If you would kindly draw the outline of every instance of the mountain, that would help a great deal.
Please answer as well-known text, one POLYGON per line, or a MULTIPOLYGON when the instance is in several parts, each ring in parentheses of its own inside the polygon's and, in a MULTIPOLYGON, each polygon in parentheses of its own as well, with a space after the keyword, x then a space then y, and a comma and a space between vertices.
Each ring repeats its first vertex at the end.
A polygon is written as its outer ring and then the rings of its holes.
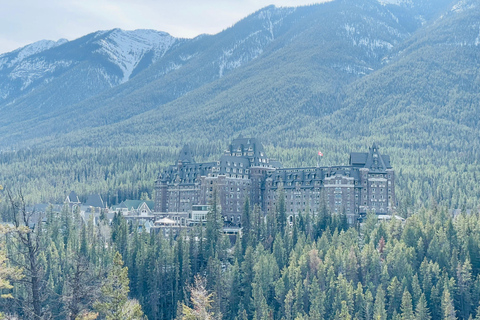
POLYGON ((71 73, 68 77, 85 74, 90 77, 85 78, 86 83, 97 77, 101 77, 107 87, 113 87, 129 80, 131 76, 155 62, 178 40, 165 33, 151 30, 124 31, 119 29, 113 30, 96 32, 71 42, 62 39, 56 42, 44 40, 25 46, 10 53, 0 55, 1 87, 2 104, 8 103, 17 99, 66 74, 71 73), (88 71, 94 74, 89 76, 88 71))
MULTIPOLYGON (((316 73, 312 85, 324 85, 316 79, 336 79, 325 81, 330 91, 320 90, 331 99, 330 92, 339 92, 338 88, 381 67, 383 58, 394 50, 425 20, 417 8, 383 4, 376 1, 357 2, 349 0, 296 8, 282 8, 268 7, 253 14, 221 33, 211 36, 205 35, 192 39, 175 39, 165 33, 143 30, 128 32, 120 30, 97 32, 70 42, 65 42, 16 60, 10 57, 16 53, 1 55, 0 61, 5 61, 0 68, 0 86, 1 90, 0 111, 8 116, 0 120, 0 144, 24 143, 32 139, 47 136, 53 137, 70 131, 120 122, 173 101, 214 81, 229 83, 223 78, 234 70, 250 68, 254 73, 286 63, 300 69, 310 69, 316 73), (258 67, 249 66, 254 62, 258 67)), ((252 73, 239 73, 241 77, 252 78, 252 73)), ((445 1, 436 1, 438 10, 445 1)))
POLYGON ((50 41, 41 41, 0 56, 0 110, 5 116, 0 119, 0 126, 4 128, 24 122, 29 126, 33 123, 38 123, 56 114, 64 113, 68 107, 128 81, 132 77, 155 62, 180 41, 163 32, 148 30, 124 31, 116 29, 109 31, 99 31, 70 42, 62 39, 56 42, 50 41))
MULTIPOLYGON (((455 207, 477 205, 479 188, 475 183, 480 149, 479 133, 480 67, 480 7, 475 0, 360 0, 339 0, 321 4, 295 8, 265 7, 216 35, 202 35, 192 39, 175 39, 161 32, 154 42, 141 31, 127 32, 119 30, 95 33, 70 42, 46 43, 22 59, 56 62, 55 68, 49 68, 22 90, 23 81, 0 104, 0 145, 4 148, 34 148, 32 153, 19 154, 18 162, 37 163, 33 158, 48 152, 52 157, 40 157, 47 163, 58 161, 67 146, 78 153, 78 171, 85 167, 84 160, 97 172, 103 192, 107 192, 102 181, 113 173, 106 158, 96 162, 99 147, 122 165, 114 171, 123 178, 110 180, 109 189, 136 183, 137 173, 129 174, 129 164, 133 159, 143 159, 149 167, 156 161, 168 163, 182 143, 192 143, 199 158, 208 159, 237 134, 260 136, 271 155, 290 165, 314 165, 315 159, 308 152, 319 147, 326 151, 325 164, 345 163, 345 155, 353 149, 360 150, 375 141, 384 146, 398 171, 398 198, 405 202, 424 201, 433 198, 455 207), (135 43, 136 51, 126 50, 126 42, 135 43), (140 36, 132 37, 136 33, 143 33, 143 46, 138 45, 140 36), (75 61, 71 66, 63 67, 61 61, 75 61), (102 73, 92 72, 102 66, 102 73)), ((10 78, 15 60, 19 53, 1 55, 2 67, 2 79, 10 78)), ((84 183, 81 172, 75 172, 75 183, 84 183)), ((17 172, 14 166, 4 169, 17 172)), ((142 167, 141 172, 151 172, 142 167)))

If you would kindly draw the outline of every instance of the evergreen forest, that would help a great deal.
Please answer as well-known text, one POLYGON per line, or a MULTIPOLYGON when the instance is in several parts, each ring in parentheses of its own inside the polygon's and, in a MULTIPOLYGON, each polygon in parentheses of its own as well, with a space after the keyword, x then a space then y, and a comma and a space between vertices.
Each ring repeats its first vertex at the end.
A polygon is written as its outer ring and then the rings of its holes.
MULTIPOLYGON (((245 200, 243 212, 243 234, 236 241, 224 235, 222 229, 223 224, 218 205, 211 207, 205 224, 177 236, 143 232, 138 224, 127 222, 121 214, 116 214, 111 224, 105 219, 96 225, 79 217, 78 212, 71 213, 67 207, 59 214, 47 209, 46 217, 32 229, 25 228, 30 216, 24 210, 22 196, 8 193, 9 212, 17 223, 2 229, 0 268, 2 296, 0 307, 4 316, 18 315, 22 319, 188 319, 401 319, 480 319, 480 214, 462 212, 454 217, 446 210, 436 204, 417 210, 405 220, 378 221, 376 214, 369 214, 362 225, 348 226, 345 215, 328 213, 324 202, 311 213, 300 213, 291 225, 286 222, 285 205, 280 200, 276 210, 263 217, 258 207, 252 207, 245 200)), ((214 193, 212 204, 218 199, 214 193)))
MULTIPOLYGON (((265 7, 216 35, 202 35, 192 39, 172 39, 163 53, 143 52, 133 73, 125 77, 116 59, 100 53, 103 44, 116 49, 128 48, 136 32, 116 30, 95 33, 42 50, 26 47, 0 56, 0 284, 0 318, 36 320, 138 319, 179 320, 297 320, 344 319, 355 320, 480 319, 480 32, 480 6, 477 0, 337 0, 298 8, 265 7), (350 152, 366 152, 375 141, 383 155, 389 155, 395 173, 396 217, 383 221, 370 212, 361 224, 349 225, 344 214, 331 214, 323 201, 318 208, 296 213, 292 224, 287 223, 285 207, 280 200, 276 209, 265 215, 245 199, 242 217, 242 233, 239 237, 225 236, 217 200, 213 197, 206 223, 173 235, 153 232, 116 214, 110 222, 103 211, 98 221, 81 217, 79 211, 49 206, 45 213, 35 212, 35 205, 61 203, 74 190, 82 203, 92 194, 100 194, 108 207, 129 200, 154 200, 154 182, 163 168, 174 163, 181 148, 188 143, 197 162, 217 161, 229 143, 239 135, 258 138, 270 159, 279 160, 285 168, 348 165, 350 152)), ((125 50, 125 58, 132 58, 135 50, 125 50)))

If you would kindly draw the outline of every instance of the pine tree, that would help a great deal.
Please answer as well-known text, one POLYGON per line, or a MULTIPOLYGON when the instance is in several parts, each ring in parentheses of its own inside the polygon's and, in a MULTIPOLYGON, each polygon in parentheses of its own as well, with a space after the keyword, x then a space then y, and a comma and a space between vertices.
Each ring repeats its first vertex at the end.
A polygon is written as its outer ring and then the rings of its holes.
POLYGON ((309 314, 309 319, 323 319, 325 310, 324 306, 325 296, 325 292, 321 290, 318 281, 317 277, 315 276, 312 281, 312 283, 310 286, 310 294, 311 300, 309 314))
POLYGON ((254 251, 252 247, 248 246, 246 250, 244 260, 241 265, 241 286, 243 294, 242 295, 242 303, 244 306, 246 311, 250 319, 253 314, 253 307, 252 303, 253 293, 253 289, 252 285, 254 280, 254 275, 253 271, 254 267, 254 251))
POLYGON ((254 314, 253 319, 258 320, 268 320, 268 316, 270 312, 266 299, 263 293, 262 286, 258 283, 254 283, 252 284, 253 290, 253 300, 254 314))
POLYGON ((94 300, 98 297, 99 293, 98 287, 99 281, 98 277, 94 272, 92 264, 80 252, 70 257, 68 274, 66 276, 64 289, 62 295, 62 299, 65 304, 65 307, 67 311, 68 319, 73 320, 83 314, 87 314, 94 300))
POLYGON ((472 276, 472 269, 471 264, 469 259, 467 258, 463 265, 460 263, 458 263, 457 270, 457 297, 459 314, 461 319, 467 319, 471 313, 472 309, 472 289, 473 285, 472 276))
POLYGON ((416 272, 412 280, 412 301, 413 305, 417 305, 420 298, 422 294, 422 292, 419 280, 418 275, 416 272))
POLYGON ((285 297, 284 306, 285 312, 284 310, 285 318, 287 320, 292 320, 294 319, 293 304, 296 299, 294 299, 294 296, 292 290, 289 290, 286 295, 285 297))
POLYGON ((402 297, 401 308, 401 319, 404 320, 414 320, 414 316, 411 296, 406 287, 405 289, 402 297))
POLYGON ((447 286, 445 286, 442 298, 441 308, 442 310, 442 319, 445 320, 453 320, 457 319, 455 313, 454 305, 449 290, 447 286))
POLYGON ((205 284, 205 280, 199 276, 195 276, 194 282, 194 286, 190 288, 190 295, 191 299, 192 307, 187 306, 186 304, 182 304, 182 309, 181 314, 179 318, 181 320, 213 320, 222 318, 220 314, 214 314, 212 310, 212 306, 213 300, 212 294, 207 291, 205 284))
POLYGON ((398 313, 402 300, 402 286, 400 282, 398 280, 396 276, 394 276, 389 285, 387 289, 388 295, 388 314, 393 314, 395 310, 398 313))
POLYGON ((382 287, 378 287, 375 299, 374 308, 373 319, 376 320, 386 320, 387 318, 387 314, 385 308, 385 293, 382 287))
POLYGON ((206 231, 206 249, 207 255, 205 259, 208 261, 208 258, 218 256, 219 252, 222 234, 223 223, 220 210, 219 203, 218 194, 216 189, 214 189, 210 203, 210 208, 207 214, 206 231))
POLYGON ((287 221, 286 210, 285 196, 285 192, 283 188, 283 186, 279 186, 278 191, 277 189, 277 194, 278 200, 277 198, 276 213, 276 218, 274 222, 275 223, 274 232, 283 235, 284 233, 287 221))
POLYGON ((258 204, 255 204, 253 209, 252 216, 252 225, 249 240, 250 240, 248 244, 249 245, 253 247, 258 243, 264 240, 264 238, 266 233, 263 215, 258 204))
POLYGON ((240 300, 241 296, 241 290, 240 286, 241 282, 240 273, 240 268, 237 260, 235 260, 234 264, 231 268, 230 272, 231 276, 230 291, 228 299, 227 313, 228 319, 234 319, 234 317, 238 315, 240 311, 245 309, 238 306, 241 304, 240 300))
POLYGON ((273 254, 276 260, 280 270, 282 270, 286 263, 287 256, 286 255, 286 251, 284 243, 282 236, 278 232, 277 234, 274 241, 273 250, 273 254))
POLYGON ((80 242, 80 253, 83 257, 87 258, 89 253, 87 239, 87 232, 85 223, 82 223, 81 237, 80 242))
POLYGON ((340 313, 336 319, 343 320, 351 320, 352 318, 350 314, 349 313, 348 307, 346 301, 341 301, 341 309, 340 313))
POLYGON ((427 300, 426 302, 425 294, 422 293, 422 294, 417 304, 415 311, 415 320, 430 320, 431 318, 427 305, 427 300))
POLYGON ((476 315, 475 320, 480 320, 480 304, 479 306, 476 310, 476 315))
POLYGON ((123 266, 123 262, 120 253, 116 251, 114 258, 112 267, 107 276, 106 280, 102 285, 100 290, 102 295, 99 301, 94 304, 95 309, 105 316, 105 319, 110 320, 116 320, 120 319, 127 320, 132 320, 143 319, 143 313, 140 304, 135 300, 129 300, 128 297, 129 289, 128 268, 123 266))
POLYGON ((206 274, 207 288, 213 294, 214 300, 212 305, 213 311, 217 315, 221 313, 222 307, 222 302, 224 295, 222 282, 221 261, 216 257, 210 257, 207 264, 206 274))
MULTIPOLYGON (((251 235, 252 229, 252 216, 250 208, 250 203, 248 197, 245 197, 241 224, 242 228, 242 236, 241 240, 243 251, 247 247, 250 242, 251 235)), ((244 254, 244 251, 242 253, 244 254)))
MULTIPOLYGON (((373 297, 370 290, 367 290, 365 294, 365 301, 363 310, 363 319, 368 320, 374 319, 373 318, 374 308, 373 297)), ((362 319, 361 317, 357 317, 360 319, 362 319)))

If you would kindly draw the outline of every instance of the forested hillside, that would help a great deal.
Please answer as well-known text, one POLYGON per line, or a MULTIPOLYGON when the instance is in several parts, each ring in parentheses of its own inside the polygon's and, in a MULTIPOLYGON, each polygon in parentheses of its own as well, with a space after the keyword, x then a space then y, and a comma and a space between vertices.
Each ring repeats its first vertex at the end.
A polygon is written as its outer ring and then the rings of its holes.
MULTIPOLYGON (((479 84, 479 8, 474 1, 366 1, 338 0, 327 3, 297 8, 266 7, 215 36, 204 35, 191 40, 178 40, 154 61, 132 73, 129 80, 75 104, 57 104, 55 111, 44 113, 38 104, 40 92, 50 92, 37 89, 16 100, 0 106, 2 114, 0 165, 0 181, 9 186, 22 187, 29 202, 60 201, 72 189, 84 197, 93 192, 100 192, 109 204, 146 193, 151 197, 154 180, 161 167, 173 162, 179 149, 187 142, 193 147, 197 161, 216 159, 231 140, 240 134, 260 138, 271 156, 290 166, 316 165, 317 150, 323 150, 322 165, 347 164, 349 152, 364 151, 374 141, 389 155, 396 170, 398 209, 406 215, 406 206, 427 204, 433 200, 450 208, 477 208, 480 190, 476 182, 479 165, 478 126, 479 84)), ((51 56, 68 44, 72 48, 75 40, 46 50, 51 56)))
MULTIPOLYGON (((139 232, 138 225, 126 223, 122 215, 115 216, 111 225, 104 219, 97 226, 64 209, 61 213, 47 212, 45 224, 40 225, 26 237, 21 228, 9 231, 6 243, 3 236, 1 250, 6 248, 13 267, 24 267, 23 277, 10 277, 13 288, 1 287, 3 293, 13 295, 8 299, 0 299, 0 309, 7 314, 16 314, 25 319, 105 319, 139 319, 142 312, 150 319, 192 319, 191 314, 203 314, 199 319, 258 319, 423 319, 471 319, 480 317, 480 215, 462 213, 453 218, 447 211, 435 205, 418 211, 406 220, 378 221, 374 214, 370 214, 363 225, 348 228, 346 216, 330 214, 323 203, 313 214, 300 213, 291 227, 283 217, 281 204, 263 219, 258 207, 251 208, 246 201, 244 206, 242 238, 233 245, 222 231, 222 221, 219 208, 213 205, 204 228, 198 227, 175 238, 154 233, 139 232)), ((21 200, 14 198, 14 206, 8 212, 22 218, 21 200)))

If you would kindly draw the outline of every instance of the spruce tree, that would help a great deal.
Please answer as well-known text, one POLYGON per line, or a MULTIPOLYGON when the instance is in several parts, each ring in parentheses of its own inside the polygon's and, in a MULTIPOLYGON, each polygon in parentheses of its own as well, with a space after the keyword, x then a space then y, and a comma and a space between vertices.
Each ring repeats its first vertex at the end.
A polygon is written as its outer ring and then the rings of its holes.
POLYGON ((472 269, 470 261, 467 256, 467 258, 463 264, 458 263, 457 270, 457 297, 459 314, 461 319, 467 319, 471 313, 472 309, 472 289, 473 285, 472 276, 472 269))
POLYGON ((336 319, 343 320, 351 320, 352 318, 352 316, 350 315, 346 301, 341 301, 341 309, 339 314, 337 318, 336 316, 336 319))
POLYGON ((210 208, 207 214, 206 231, 206 248, 207 256, 204 258, 208 261, 209 257, 215 257, 219 252, 221 240, 223 229, 223 223, 221 215, 218 196, 216 187, 213 191, 212 198, 210 202, 210 208))
POLYGON ((417 304, 415 311, 415 320, 430 320, 431 318, 427 305, 427 300, 426 302, 425 294, 422 293, 420 298, 417 304))
POLYGON ((385 293, 382 287, 378 287, 375 299, 374 308, 373 319, 378 320, 386 320, 387 318, 387 314, 385 308, 385 293))
POLYGON ((246 250, 244 260, 241 264, 241 278, 242 298, 242 303, 250 319, 253 314, 253 307, 252 303, 253 293, 253 289, 252 285, 254 280, 254 275, 253 270, 255 262, 254 261, 254 251, 252 247, 248 246, 246 250))
POLYGON ((480 320, 480 304, 479 306, 476 310, 476 315, 475 320, 480 320))
POLYGON ((179 318, 181 320, 208 320, 221 319, 221 314, 215 314, 212 310, 213 299, 213 295, 207 291, 205 284, 205 280, 197 275, 194 281, 194 286, 190 288, 190 296, 192 307, 187 306, 186 304, 182 304, 181 314, 179 318))
POLYGON ((455 314, 454 303, 453 305, 453 300, 451 297, 450 292, 447 286, 445 286, 442 298, 441 306, 442 312, 442 319, 445 320, 453 320, 457 319, 455 314))
POLYGON ((285 196, 285 192, 284 187, 280 185, 277 191, 277 195, 276 214, 276 218, 274 222, 275 223, 274 232, 275 233, 279 233, 283 235, 284 233, 287 221, 286 208, 285 196))
POLYGON ((135 320, 143 319, 143 313, 140 304, 135 300, 129 300, 128 297, 129 289, 128 268, 123 266, 123 262, 120 253, 116 252, 113 260, 113 264, 104 282, 101 287, 101 297, 94 305, 95 309, 105 316, 105 320, 116 320, 120 319, 125 320, 135 320))
POLYGON ((405 288, 402 298, 401 307, 401 319, 404 320, 414 320, 414 316, 411 296, 407 288, 405 288))
POLYGON ((240 298, 241 300, 241 290, 240 283, 241 285, 240 269, 239 264, 237 260, 235 260, 234 264, 231 268, 230 272, 231 276, 230 290, 228 300, 227 313, 228 319, 234 319, 244 308, 240 308, 239 306, 241 303, 240 298))
POLYGON ((245 197, 245 198, 241 223, 242 231, 242 239, 241 237, 242 246, 243 250, 245 250, 250 241, 252 229, 252 216, 250 207, 250 203, 248 197, 245 197))

